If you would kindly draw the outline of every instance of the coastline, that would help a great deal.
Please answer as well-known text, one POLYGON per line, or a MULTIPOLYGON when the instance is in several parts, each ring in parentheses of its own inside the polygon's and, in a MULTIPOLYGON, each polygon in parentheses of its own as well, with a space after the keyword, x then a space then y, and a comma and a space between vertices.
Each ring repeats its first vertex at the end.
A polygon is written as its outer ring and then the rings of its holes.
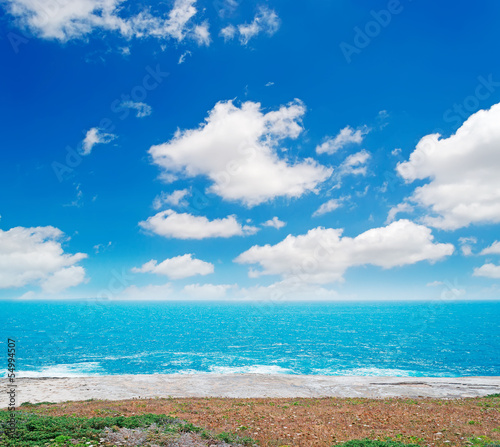
MULTIPOLYGON (((342 397, 359 398, 438 398, 447 399, 480 397, 491 394, 500 393, 500 376, 438 377, 410 377, 286 375, 248 374, 174 374, 170 375, 154 374, 150 375, 119 375, 54 378, 49 377, 37 378, 16 378, 16 406, 25 403, 80 401, 89 399, 108 400, 119 400, 145 398, 190 398, 203 397, 248 398, 342 397)), ((0 378, 0 408, 5 409, 8 404, 7 399, 8 379, 0 378)))

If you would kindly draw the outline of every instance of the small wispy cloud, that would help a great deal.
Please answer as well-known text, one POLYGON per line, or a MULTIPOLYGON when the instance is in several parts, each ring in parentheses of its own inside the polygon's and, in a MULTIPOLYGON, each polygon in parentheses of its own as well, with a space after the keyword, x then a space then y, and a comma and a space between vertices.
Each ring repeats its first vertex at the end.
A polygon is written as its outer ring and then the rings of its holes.
POLYGON ((340 197, 342 198, 335 199, 331 199, 324 203, 313 213, 312 217, 317 217, 333 211, 343 206, 343 202, 349 198, 347 197, 340 197))
POLYGON ((219 35, 224 38, 224 41, 228 41, 233 39, 238 35, 240 43, 243 45, 247 45, 251 39, 262 33, 264 33, 270 36, 274 35, 278 30, 280 26, 280 20, 276 12, 266 7, 260 7, 252 22, 250 23, 240 24, 236 26, 231 24, 221 29, 219 35))
POLYGON ((75 207, 80 208, 83 204, 82 200, 83 198, 83 193, 81 189, 81 185, 79 184, 75 184, 76 190, 76 196, 74 200, 69 203, 62 205, 65 207, 75 207))
POLYGON ((121 103, 121 107, 136 110, 136 117, 138 118, 142 118, 151 115, 152 111, 152 107, 145 103, 141 102, 136 102, 129 100, 130 101, 125 101, 121 103))
POLYGON ((476 244, 477 242, 477 238, 475 237, 461 237, 460 239, 459 237, 459 242, 462 253, 465 256, 470 256, 473 254, 472 250, 472 246, 476 244))
POLYGON ((156 196, 153 202, 153 209, 158 210, 166 205, 167 206, 173 206, 184 207, 188 205, 188 203, 185 199, 191 195, 190 189, 184 189, 180 190, 177 190, 170 193, 161 192, 160 194, 156 196))
POLYGON ((185 61, 187 56, 190 56, 192 54, 191 51, 185 51, 180 57, 178 63, 179 64, 183 64, 185 61))
POLYGON ((96 144, 107 144, 117 138, 114 134, 103 132, 99 127, 93 127, 87 131, 84 139, 82 145, 82 155, 89 155, 96 144))
POLYGON ((316 152, 319 154, 333 154, 339 150, 349 145, 358 144, 362 143, 365 135, 369 133, 370 129, 366 126, 361 127, 356 130, 349 126, 344 127, 346 128, 341 129, 339 133, 334 137, 330 137, 325 140, 322 144, 316 147, 316 152))

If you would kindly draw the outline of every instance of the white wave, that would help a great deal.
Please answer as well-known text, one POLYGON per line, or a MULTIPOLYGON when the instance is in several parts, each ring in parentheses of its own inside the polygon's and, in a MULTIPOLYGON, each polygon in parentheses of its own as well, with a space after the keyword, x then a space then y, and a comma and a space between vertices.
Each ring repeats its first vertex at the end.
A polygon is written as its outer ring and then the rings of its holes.
POLYGON ((87 363, 64 364, 43 367, 37 370, 20 370, 16 372, 16 378, 30 378, 53 377, 84 377, 101 375, 105 373, 98 362, 85 362, 87 363))
POLYGON ((380 376, 403 377, 420 377, 424 376, 443 377, 449 376, 448 374, 440 373, 435 373, 431 374, 418 371, 407 370, 386 368, 366 367, 362 368, 353 368, 349 369, 335 368, 330 368, 314 369, 312 373, 314 375, 348 376, 380 376))
POLYGON ((210 366, 210 372, 216 374, 293 374, 292 370, 287 368, 283 368, 277 365, 251 365, 247 366, 236 367, 220 366, 210 366))
MULTIPOLYGON (((294 374, 293 370, 287 368, 283 368, 276 365, 250 365, 246 366, 235 367, 223 366, 210 366, 208 371, 203 371, 191 369, 186 369, 178 371, 175 371, 175 374, 195 374, 199 375, 222 374, 265 374, 269 375, 284 374, 294 374)), ((170 365, 161 365, 165 367, 170 365)))

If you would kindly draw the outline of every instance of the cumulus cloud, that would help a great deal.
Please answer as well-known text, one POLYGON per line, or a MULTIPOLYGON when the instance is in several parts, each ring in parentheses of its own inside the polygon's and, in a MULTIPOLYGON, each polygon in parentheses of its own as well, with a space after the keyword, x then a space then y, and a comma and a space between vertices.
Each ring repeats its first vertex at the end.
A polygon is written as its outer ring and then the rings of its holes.
POLYGON ((113 134, 103 132, 100 128, 95 127, 88 130, 82 144, 82 155, 89 155, 96 144, 107 144, 114 140, 117 137, 113 134))
POLYGON ((156 211, 166 205, 171 206, 175 206, 184 207, 188 205, 188 203, 185 199, 191 195, 191 192, 187 189, 183 189, 181 190, 176 190, 169 194, 169 193, 162 192, 160 195, 156 196, 153 202, 153 207, 156 211))
POLYGON ((416 188, 410 200, 428 209, 430 213, 422 220, 426 224, 440 229, 452 230, 468 226, 472 224, 495 223, 500 222, 500 153, 500 103, 487 110, 481 110, 474 114, 449 138, 443 138, 438 134, 427 135, 421 139, 407 162, 401 163, 397 166, 397 171, 408 183, 417 180, 430 179, 429 183, 416 188))
POLYGON ((63 42, 74 39, 82 39, 97 31, 115 32, 125 38, 155 37, 161 39, 171 39, 181 42, 186 36, 192 38, 200 44, 206 44, 208 30, 206 26, 192 23, 197 11, 195 5, 197 0, 175 0, 172 9, 166 14, 159 16, 151 14, 150 8, 144 9, 136 14, 125 17, 123 13, 127 9, 123 8, 124 0, 64 0, 55 2, 51 0, 5 0, 8 12, 19 21, 21 26, 27 27, 36 35, 45 39, 55 39, 63 42))
POLYGON ((278 229, 282 228, 282 227, 286 226, 286 223, 282 221, 280 221, 278 217, 277 218, 276 216, 271 219, 263 223, 262 222, 262 226, 268 227, 272 227, 278 229))
POLYGON ((316 147, 316 153, 321 154, 325 153, 328 154, 333 154, 339 150, 349 145, 356 144, 361 144, 366 134, 369 133, 369 128, 365 126, 356 130, 349 126, 344 127, 346 128, 341 129, 339 133, 334 137, 327 138, 322 144, 316 147))
POLYGON ((210 263, 194 258, 192 258, 192 254, 186 254, 184 255, 175 257, 165 260, 159 264, 157 260, 152 260, 144 264, 139 268, 134 268, 131 270, 135 273, 152 273, 166 276, 171 279, 181 279, 197 275, 205 276, 214 272, 214 265, 210 263))
POLYGON ((172 210, 166 210, 159 213, 138 224, 143 228, 161 236, 169 238, 186 239, 225 238, 236 236, 245 236, 253 234, 257 232, 258 228, 246 225, 242 226, 233 215, 221 219, 209 220, 203 216, 196 216, 186 213, 177 213, 172 210))
POLYGON ((331 212, 343 206, 343 198, 339 198, 341 199, 331 199, 324 203, 314 212, 312 216, 315 217, 331 212))
POLYGON ((474 276, 491 278, 496 279, 500 279, 500 266, 491 263, 487 263, 480 267, 474 269, 473 274, 474 276))
POLYGON ((297 138, 302 131, 301 120, 306 108, 297 100, 285 106, 281 106, 279 110, 262 113, 260 103, 246 102, 239 107, 235 106, 232 101, 220 102, 210 111, 205 123, 192 130, 178 130, 170 142, 150 147, 149 151, 155 163, 161 167, 168 178, 172 180, 177 176, 193 177, 201 175, 207 177, 212 183, 208 189, 208 193, 214 193, 229 201, 239 201, 250 207, 280 196, 291 197, 298 197, 310 191, 316 191, 318 185, 331 175, 332 170, 321 165, 310 158, 293 163, 278 156, 278 148, 280 141, 286 138, 297 138))
POLYGON ((16 227, 6 231, 0 230, 0 288, 14 288, 37 284, 41 286, 43 290, 49 293, 61 291, 69 287, 77 285, 85 280, 85 270, 76 264, 88 256, 82 253, 72 254, 65 253, 60 243, 65 239, 64 234, 58 229, 51 226, 30 228, 16 227))
POLYGON ((141 102, 136 102, 129 100, 130 101, 125 101, 121 103, 121 107, 123 108, 127 108, 132 109, 136 111, 136 117, 139 118, 145 117, 151 115, 152 111, 152 107, 145 103, 141 102))
POLYGON ((311 230, 306 234, 297 236, 288 235, 286 239, 275 245, 254 246, 237 257, 234 261, 243 264, 259 264, 261 271, 250 270, 251 276, 268 275, 279 275, 284 279, 297 278, 306 283, 324 284, 343 280, 343 275, 348 268, 367 264, 388 268, 412 264, 425 260, 434 262, 452 254, 454 250, 454 245, 435 243, 430 228, 405 220, 400 220, 385 227, 371 229, 354 238, 342 237, 343 230, 319 227, 311 230))
POLYGON ((482 250, 480 254, 482 255, 495 254, 500 254, 500 241, 495 241, 492 245, 482 250))

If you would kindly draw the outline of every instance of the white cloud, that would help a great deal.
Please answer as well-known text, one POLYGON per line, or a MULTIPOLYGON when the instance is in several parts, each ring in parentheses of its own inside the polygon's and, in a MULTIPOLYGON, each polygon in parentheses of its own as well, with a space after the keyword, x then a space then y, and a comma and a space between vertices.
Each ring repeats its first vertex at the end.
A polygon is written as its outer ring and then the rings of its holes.
POLYGON ((334 300, 339 298, 338 292, 334 290, 330 290, 314 284, 308 284, 301 281, 297 278, 291 278, 281 281, 279 281, 268 286, 257 286, 246 288, 242 288, 236 291, 235 295, 244 300, 256 300, 269 301, 275 303, 286 301, 305 301, 334 300))
POLYGON ((139 118, 145 117, 151 115, 152 111, 152 107, 145 103, 141 102, 136 102, 129 100, 130 101, 125 101, 121 103, 121 107, 123 108, 127 108, 136 110, 136 117, 139 118))
POLYGON ((278 229, 282 228, 282 227, 286 226, 286 223, 282 221, 280 221, 278 217, 274 216, 271 220, 265 221, 267 222, 262 223, 262 226, 271 227, 278 229))
POLYGON ((213 184, 208 188, 208 193, 214 193, 229 201, 239 201, 248 206, 253 206, 280 196, 298 197, 310 191, 315 192, 318 185, 331 175, 332 170, 321 165, 309 158, 302 161, 293 163, 279 157, 277 147, 280 141, 286 138, 297 138, 302 131, 301 120, 306 108, 297 100, 285 106, 281 106, 279 110, 262 114, 260 103, 244 102, 240 108, 233 105, 232 101, 220 102, 211 110, 205 123, 192 130, 178 130, 172 140, 160 145, 152 146, 149 151, 155 163, 164 169, 164 174, 172 181, 176 175, 191 177, 202 175, 209 178, 213 184))
POLYGON ((115 295, 111 296, 111 299, 121 301, 153 301, 172 300, 179 299, 178 295, 174 291, 173 286, 169 283, 161 285, 149 285, 140 287, 135 285, 130 286, 115 295))
POLYGON ((473 254, 472 251, 472 245, 476 244, 477 242, 477 238, 473 237, 461 237, 460 239, 459 237, 459 242, 462 253, 465 256, 469 256, 473 254))
POLYGON ((339 167, 337 175, 340 177, 347 175, 366 175, 367 169, 367 162, 372 156, 364 149, 360 151, 347 157, 342 163, 339 167))
POLYGON ((176 190, 169 194, 164 192, 157 196, 155 198, 153 202, 153 209, 158 210, 164 206, 163 205, 184 207, 188 205, 188 203, 185 199, 191 195, 191 192, 187 189, 180 190, 176 190))
POLYGON ((115 32, 125 38, 155 37, 161 39, 173 39, 180 42, 187 36, 192 38, 202 44, 206 43, 208 30, 202 32, 199 27, 203 28, 205 25, 197 25, 190 23, 197 12, 195 5, 197 0, 176 0, 172 8, 168 13, 161 16, 154 16, 148 9, 144 9, 136 15, 125 17, 121 13, 127 9, 123 8, 124 0, 79 0, 63 1, 41 0, 5 0, 8 6, 8 12, 18 20, 21 26, 27 27, 36 35, 42 38, 59 40, 64 42, 69 40, 85 38, 95 31, 110 31, 115 32))
POLYGON ((277 245, 254 246, 236 258, 235 262, 246 264, 258 264, 263 269, 259 271, 250 270, 253 276, 264 275, 280 275, 283 279, 297 278, 306 283, 324 284, 343 280, 343 276, 347 268, 369 264, 387 268, 406 265, 425 260, 433 262, 452 254, 454 250, 453 245, 434 243, 430 228, 405 220, 400 220, 385 227, 371 229, 354 238, 341 237, 343 229, 327 229, 320 227, 310 230, 306 235, 294 236, 290 235, 277 245))
POLYGON ((398 165, 397 170, 407 183, 419 179, 430 179, 429 184, 416 188, 410 199, 429 210, 432 214, 425 217, 423 221, 428 225, 443 229, 452 230, 473 224, 494 223, 500 222, 500 151, 500 103, 487 110, 482 110, 474 114, 450 138, 443 138, 438 134, 428 135, 421 139, 408 161, 398 165))
POLYGON ((64 204, 63 203, 63 207, 75 207, 79 208, 83 206, 83 192, 81 189, 81 184, 77 184, 75 185, 76 191, 76 196, 74 200, 68 203, 64 204))
POLYGON ((89 155, 91 152, 94 145, 99 144, 107 144, 114 140, 116 136, 110 133, 106 133, 96 127, 94 127, 87 131, 86 135, 83 141, 83 147, 82 155, 89 155))
POLYGON ((343 202, 344 198, 339 198, 341 199, 331 199, 324 203, 314 212, 312 216, 315 217, 331 212, 343 206, 343 202))
POLYGON ((189 51, 185 51, 180 57, 178 63, 179 64, 183 64, 185 61, 187 56, 190 56, 192 53, 189 51))
POLYGON ((226 297, 228 290, 237 288, 235 285, 230 285, 222 284, 224 285, 204 284, 203 285, 197 284, 190 284, 192 285, 187 285, 182 289, 181 294, 189 298, 199 300, 208 300, 221 299, 226 297))
POLYGON ((93 246, 95 253, 98 254, 102 251, 104 251, 111 247, 112 243, 110 240, 107 244, 97 244, 93 246))
POLYGON ((44 291, 50 293, 57 293, 69 288, 80 284, 85 281, 85 271, 83 267, 79 266, 71 266, 57 271, 51 276, 50 276, 41 282, 41 286, 44 291))
POLYGON ((390 208, 387 219, 386 220, 386 224, 393 222, 398 214, 401 213, 410 213, 414 211, 414 207, 411 204, 404 202, 390 208))
POLYGON ((327 153, 328 154, 332 154, 343 148, 348 145, 355 144, 361 144, 366 134, 369 133, 369 128, 365 126, 356 130, 347 125, 345 128, 341 129, 337 136, 329 138, 320 145, 316 147, 316 152, 319 154, 327 153))
POLYGON ((427 283, 426 286, 429 287, 435 287, 444 285, 445 284, 441 281, 432 281, 434 282, 427 283))
POLYGON ((261 33, 265 33, 271 36, 276 33, 280 25, 280 21, 275 11, 264 7, 260 7, 252 22, 249 24, 242 24, 237 26, 240 38, 240 42, 246 46, 251 39, 261 33))
POLYGON ((239 1, 237 0, 215 0, 214 5, 218 11, 218 15, 222 18, 230 16, 234 14, 239 5, 239 1))
POLYGON ((388 122, 389 114, 386 110, 382 110, 378 112, 377 119, 378 125, 380 130, 386 127, 389 123, 388 122))
POLYGON ((473 274, 475 276, 486 277, 496 279, 500 279, 500 267, 499 265, 495 265, 491 263, 487 263, 480 267, 474 269, 473 274))
POLYGON ((193 32, 194 39, 197 41, 198 45, 200 45, 209 46, 209 45, 211 41, 208 22, 204 22, 203 24, 195 26, 193 32))
POLYGON ((495 241, 492 245, 482 250, 480 254, 482 255, 495 254, 500 254, 500 241, 495 241))
POLYGON ((85 273, 84 268, 74 265, 88 256, 86 254, 78 253, 73 255, 64 253, 61 243, 65 235, 57 228, 48 226, 30 228, 16 227, 6 231, 0 230, 0 288, 7 288, 22 287, 27 285, 38 284, 47 292, 57 292, 69 287, 74 286, 84 281, 85 273))
POLYGON ((152 273, 166 276, 170 279, 181 279, 197 275, 205 276, 214 272, 214 265, 210 263, 197 259, 193 259, 191 254, 186 254, 184 255, 175 257, 165 260, 159 264, 156 260, 152 260, 146 263, 139 268, 134 268, 131 270, 135 273, 152 273))
POLYGON ((221 237, 226 238, 234 236, 247 236, 255 233, 259 230, 255 227, 239 224, 234 215, 221 219, 217 219, 210 221, 205 216, 196 216, 186 213, 179 214, 172 210, 167 210, 159 213, 138 224, 143 228, 161 236, 169 238, 186 239, 200 239, 221 237))
POLYGON ((112 297, 113 300, 122 301, 168 301, 201 300, 207 300, 222 299, 226 298, 227 291, 233 289, 238 290, 236 285, 193 284, 187 285, 180 290, 176 290, 170 282, 162 285, 153 285, 139 286, 133 285, 126 288, 126 289, 112 297))
POLYGON ((219 34, 219 36, 223 37, 225 42, 232 40, 235 36, 237 32, 237 28, 233 25, 229 25, 223 28, 222 28, 219 34))

